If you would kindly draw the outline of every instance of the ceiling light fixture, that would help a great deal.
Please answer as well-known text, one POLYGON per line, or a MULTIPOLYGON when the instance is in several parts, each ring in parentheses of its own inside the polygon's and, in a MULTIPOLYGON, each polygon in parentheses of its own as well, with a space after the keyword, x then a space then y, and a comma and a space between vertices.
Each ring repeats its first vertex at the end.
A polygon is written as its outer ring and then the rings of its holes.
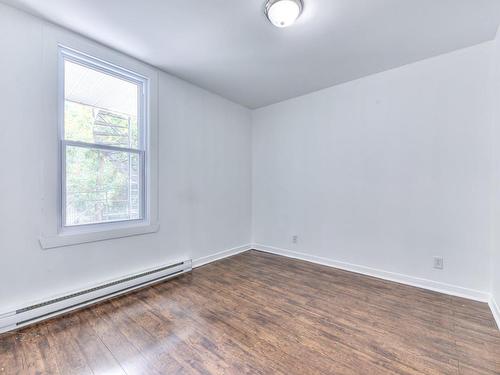
POLYGON ((303 9, 303 4, 302 0, 268 0, 265 7, 265 12, 267 17, 271 23, 277 27, 282 28, 290 26, 295 22, 300 15, 303 9))

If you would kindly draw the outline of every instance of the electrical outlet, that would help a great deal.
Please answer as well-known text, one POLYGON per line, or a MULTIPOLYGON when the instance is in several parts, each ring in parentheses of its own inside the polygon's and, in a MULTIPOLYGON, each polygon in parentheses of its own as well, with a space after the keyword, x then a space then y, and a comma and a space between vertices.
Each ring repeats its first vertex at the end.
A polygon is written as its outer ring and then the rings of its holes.
POLYGON ((298 242, 298 237, 297 235, 293 235, 292 238, 292 242, 293 244, 297 244, 298 242))
POLYGON ((444 262, 443 257, 439 257, 437 256, 435 257, 434 258, 434 268, 437 269, 442 270, 444 267, 444 262))

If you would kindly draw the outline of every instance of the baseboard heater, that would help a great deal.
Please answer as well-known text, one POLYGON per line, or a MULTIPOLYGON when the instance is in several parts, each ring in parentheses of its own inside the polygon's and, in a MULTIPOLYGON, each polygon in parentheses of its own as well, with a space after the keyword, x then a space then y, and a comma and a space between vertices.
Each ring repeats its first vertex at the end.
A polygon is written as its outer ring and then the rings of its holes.
POLYGON ((187 260, 153 269, 146 270, 139 273, 128 275, 122 278, 97 285, 91 288, 70 293, 8 312, 0 314, 0 333, 2 333, 13 330, 74 310, 109 299, 128 292, 192 271, 192 260, 187 260))

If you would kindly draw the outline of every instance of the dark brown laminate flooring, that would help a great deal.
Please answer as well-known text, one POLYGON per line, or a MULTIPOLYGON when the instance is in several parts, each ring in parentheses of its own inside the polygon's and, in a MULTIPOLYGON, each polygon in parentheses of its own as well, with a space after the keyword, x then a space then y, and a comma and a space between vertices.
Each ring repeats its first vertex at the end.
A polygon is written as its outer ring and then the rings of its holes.
POLYGON ((500 374, 500 336, 488 305, 309 263, 254 251, 250 251, 197 269, 190 274, 12 333, 0 336, 0 374, 149 374, 440 374, 500 374))

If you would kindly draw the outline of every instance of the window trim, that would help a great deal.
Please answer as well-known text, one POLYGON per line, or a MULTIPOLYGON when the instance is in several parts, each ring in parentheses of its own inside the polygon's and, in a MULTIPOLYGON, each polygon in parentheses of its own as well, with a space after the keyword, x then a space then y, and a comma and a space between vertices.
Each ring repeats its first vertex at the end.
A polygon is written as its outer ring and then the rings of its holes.
POLYGON ((42 105, 45 113, 40 120, 46 131, 40 132, 40 182, 41 186, 39 232, 39 245, 45 250, 101 241, 117 239, 125 237, 156 233, 160 230, 159 215, 159 181, 158 158, 159 147, 158 134, 158 116, 159 74, 158 70, 133 58, 72 33, 68 33, 59 28, 46 26, 43 31, 43 44, 42 87, 44 92, 42 105), (72 230, 61 231, 60 172, 60 137, 62 117, 59 115, 60 111, 61 80, 60 57, 61 47, 71 54, 75 53, 99 64, 119 69, 121 79, 124 71, 129 77, 140 77, 148 82, 143 89, 148 98, 142 110, 146 123, 143 141, 147 149, 144 160, 144 180, 143 184, 145 200, 143 207, 145 211, 144 220, 139 222, 114 222, 68 227, 72 230))
POLYGON ((58 233, 63 234, 110 230, 139 225, 149 223, 147 204, 148 198, 147 176, 148 166, 148 142, 147 144, 149 126, 147 113, 149 84, 148 78, 113 64, 65 46, 58 45, 58 91, 59 163, 58 233), (116 220, 98 223, 93 223, 77 225, 66 225, 66 149, 69 145, 84 148, 117 151, 139 154, 140 162, 140 219, 116 220), (139 140, 137 149, 67 140, 65 138, 65 61, 74 63, 110 76, 136 84, 140 89, 138 112, 139 140))

